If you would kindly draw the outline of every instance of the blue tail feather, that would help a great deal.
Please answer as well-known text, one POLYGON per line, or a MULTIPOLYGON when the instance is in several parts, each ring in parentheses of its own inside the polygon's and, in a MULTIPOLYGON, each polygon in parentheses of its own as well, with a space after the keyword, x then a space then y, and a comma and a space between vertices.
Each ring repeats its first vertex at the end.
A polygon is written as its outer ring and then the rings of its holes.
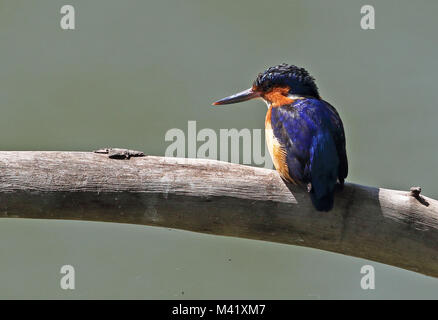
POLYGON ((311 200, 316 209, 320 211, 328 211, 333 208, 334 200, 334 193, 338 175, 339 159, 334 141, 331 135, 328 131, 321 130, 313 139, 311 149, 310 170, 312 187, 310 193, 311 200))

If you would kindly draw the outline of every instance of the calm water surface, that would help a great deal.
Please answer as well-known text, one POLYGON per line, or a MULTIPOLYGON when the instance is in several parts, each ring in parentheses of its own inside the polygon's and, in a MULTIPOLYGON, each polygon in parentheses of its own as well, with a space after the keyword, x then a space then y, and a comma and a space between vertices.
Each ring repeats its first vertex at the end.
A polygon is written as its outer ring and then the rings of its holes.
MULTIPOLYGON (((426 195, 438 198, 437 180, 438 146, 436 123, 438 116, 437 63, 438 45, 436 40, 438 3, 433 1, 410 2, 405 0, 367 1, 376 8, 376 31, 362 31, 359 26, 361 1, 263 1, 150 1, 80 0, 69 1, 76 7, 76 31, 62 31, 59 26, 59 1, 0 0, 0 150, 92 150, 105 146, 118 146, 137 149, 153 155, 164 155, 167 145, 163 137, 170 128, 186 129, 188 120, 196 120, 198 128, 263 128, 266 108, 259 100, 219 109, 209 106, 212 101, 248 87, 259 72, 271 65, 286 62, 304 66, 316 77, 322 96, 336 106, 344 121, 347 138, 351 182, 397 189, 407 189, 413 185, 421 185, 426 195)), ((175 230, 112 223, 2 219, 0 225, 0 298, 305 298, 316 299, 339 298, 438 298, 438 280, 373 262, 311 249, 249 240, 211 236, 175 230), (66 292, 59 288, 59 268, 66 263, 76 268, 76 290, 66 292), (360 287, 360 267, 370 263, 376 268, 376 291, 363 291, 360 287)))

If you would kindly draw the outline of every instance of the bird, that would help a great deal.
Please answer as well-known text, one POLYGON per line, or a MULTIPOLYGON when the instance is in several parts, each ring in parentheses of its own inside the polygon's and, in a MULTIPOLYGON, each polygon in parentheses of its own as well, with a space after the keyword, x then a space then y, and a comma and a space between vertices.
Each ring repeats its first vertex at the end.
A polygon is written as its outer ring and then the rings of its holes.
POLYGON ((269 68, 258 75, 250 88, 238 93, 214 102, 214 106, 238 103, 254 99, 260 99, 264 100, 268 108, 265 119, 265 131, 266 143, 275 168, 283 180, 303 188, 309 193, 312 204, 317 211, 330 211, 334 205, 334 197, 337 184, 342 189, 348 173, 348 165, 344 127, 339 114, 333 106, 321 98, 315 80, 306 69, 284 63, 269 68))

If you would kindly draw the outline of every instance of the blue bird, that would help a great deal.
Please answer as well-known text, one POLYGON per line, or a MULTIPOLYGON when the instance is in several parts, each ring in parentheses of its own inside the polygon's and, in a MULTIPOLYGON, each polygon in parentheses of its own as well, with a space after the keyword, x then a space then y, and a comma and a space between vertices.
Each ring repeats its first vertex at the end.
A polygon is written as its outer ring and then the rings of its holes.
POLYGON ((334 204, 334 194, 337 182, 342 188, 348 171, 345 136, 343 124, 339 115, 335 108, 327 102, 321 99, 314 79, 305 69, 292 65, 282 64, 270 68, 258 75, 251 88, 217 101, 213 105, 221 105, 241 102, 257 98, 261 98, 267 103, 268 109, 265 120, 266 142, 275 167, 283 179, 293 184, 306 187, 314 207, 319 211, 328 211, 332 209, 334 204))

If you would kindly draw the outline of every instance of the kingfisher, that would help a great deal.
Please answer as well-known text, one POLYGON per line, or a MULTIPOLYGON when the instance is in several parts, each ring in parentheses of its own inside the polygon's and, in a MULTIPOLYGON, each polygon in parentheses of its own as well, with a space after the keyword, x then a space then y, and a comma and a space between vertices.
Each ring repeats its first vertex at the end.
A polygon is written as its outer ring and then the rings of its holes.
POLYGON ((237 103, 258 98, 263 99, 267 105, 268 109, 265 120, 265 134, 267 146, 275 167, 283 179, 306 189, 316 210, 321 211, 330 211, 333 207, 336 184, 342 188, 348 173, 348 164, 346 152, 346 144, 343 123, 336 109, 330 104, 321 98, 314 78, 303 68, 284 63, 270 68, 258 75, 251 88, 214 102, 213 105, 221 105, 237 103))

